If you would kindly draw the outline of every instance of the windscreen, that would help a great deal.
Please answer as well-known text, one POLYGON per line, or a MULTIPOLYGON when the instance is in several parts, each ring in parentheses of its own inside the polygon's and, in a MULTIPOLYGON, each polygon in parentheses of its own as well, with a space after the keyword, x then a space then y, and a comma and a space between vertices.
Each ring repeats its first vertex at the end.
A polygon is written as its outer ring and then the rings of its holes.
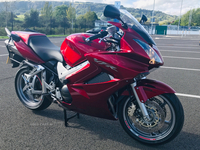
MULTIPOLYGON (((135 17, 131 15, 128 11, 123 9, 119 9, 120 11, 120 17, 123 22, 127 24, 129 28, 131 28, 139 34, 148 44, 152 44, 156 45, 155 43, 144 27, 139 23, 135 17)), ((102 15, 101 20, 108 22, 109 21, 119 22, 119 20, 115 19, 111 19, 106 17, 102 15)))

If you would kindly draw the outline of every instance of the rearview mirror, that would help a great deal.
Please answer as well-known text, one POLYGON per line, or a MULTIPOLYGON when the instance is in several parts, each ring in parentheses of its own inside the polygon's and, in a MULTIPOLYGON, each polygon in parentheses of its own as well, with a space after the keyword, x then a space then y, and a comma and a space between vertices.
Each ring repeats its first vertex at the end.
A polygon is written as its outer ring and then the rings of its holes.
POLYGON ((116 7, 109 5, 107 5, 104 10, 104 16, 107 17, 114 19, 120 19, 120 12, 116 7))

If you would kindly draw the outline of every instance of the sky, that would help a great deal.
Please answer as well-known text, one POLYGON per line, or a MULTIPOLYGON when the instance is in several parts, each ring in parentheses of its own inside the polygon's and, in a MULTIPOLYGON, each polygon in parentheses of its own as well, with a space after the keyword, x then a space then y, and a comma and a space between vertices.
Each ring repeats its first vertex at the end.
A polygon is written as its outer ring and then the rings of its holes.
MULTIPOLYGON (((155 10, 158 10, 168 14, 175 15, 179 16, 180 14, 182 15, 184 14, 191 9, 193 9, 200 8, 200 0, 122 0, 121 1, 121 5, 125 6, 126 7, 138 8, 152 10, 153 8, 154 1, 155 1, 155 10), (181 7, 181 2, 182 4, 182 10, 181 7)), ((75 1, 82 2, 94 2, 99 3, 114 4, 116 0, 75 0, 73 1, 77 2, 75 1)), ((9 1, 14 1, 12 0, 0 0, 0 2, 9 1)), ((46 0, 47 1, 60 1, 62 0, 46 0)), ((72 0, 67 0, 66 1, 70 1, 72 0)), ((21 0, 18 0, 15 1, 20 1, 21 0)), ((118 0, 116 1, 120 1, 121 0, 118 0)), ((65 1, 65 0, 63 0, 61 1, 65 1)), ((30 0, 33 1, 35 0, 30 0)), ((43 0, 39 0, 41 1, 43 0)))

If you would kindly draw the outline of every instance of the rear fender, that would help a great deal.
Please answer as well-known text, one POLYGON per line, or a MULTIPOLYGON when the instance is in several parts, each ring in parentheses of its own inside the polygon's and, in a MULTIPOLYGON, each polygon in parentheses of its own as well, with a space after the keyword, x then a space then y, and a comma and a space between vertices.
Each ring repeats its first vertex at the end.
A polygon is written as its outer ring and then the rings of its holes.
MULTIPOLYGON (((135 89, 139 98, 142 103, 144 103, 149 99, 155 96, 156 96, 166 93, 175 93, 175 90, 173 89, 168 85, 162 82, 148 79, 144 79, 140 81, 139 81, 135 87, 135 89)), ((128 95, 130 94, 126 91, 125 91, 121 94, 124 95, 128 95)))

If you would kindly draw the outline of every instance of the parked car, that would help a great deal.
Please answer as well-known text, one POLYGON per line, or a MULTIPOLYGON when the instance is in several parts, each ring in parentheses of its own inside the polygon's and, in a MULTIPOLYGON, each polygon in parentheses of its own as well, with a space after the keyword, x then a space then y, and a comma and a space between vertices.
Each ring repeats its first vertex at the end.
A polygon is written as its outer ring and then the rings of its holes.
POLYGON ((98 33, 102 30, 106 30, 108 28, 106 27, 98 27, 91 29, 85 32, 88 33, 97 34, 98 33))

